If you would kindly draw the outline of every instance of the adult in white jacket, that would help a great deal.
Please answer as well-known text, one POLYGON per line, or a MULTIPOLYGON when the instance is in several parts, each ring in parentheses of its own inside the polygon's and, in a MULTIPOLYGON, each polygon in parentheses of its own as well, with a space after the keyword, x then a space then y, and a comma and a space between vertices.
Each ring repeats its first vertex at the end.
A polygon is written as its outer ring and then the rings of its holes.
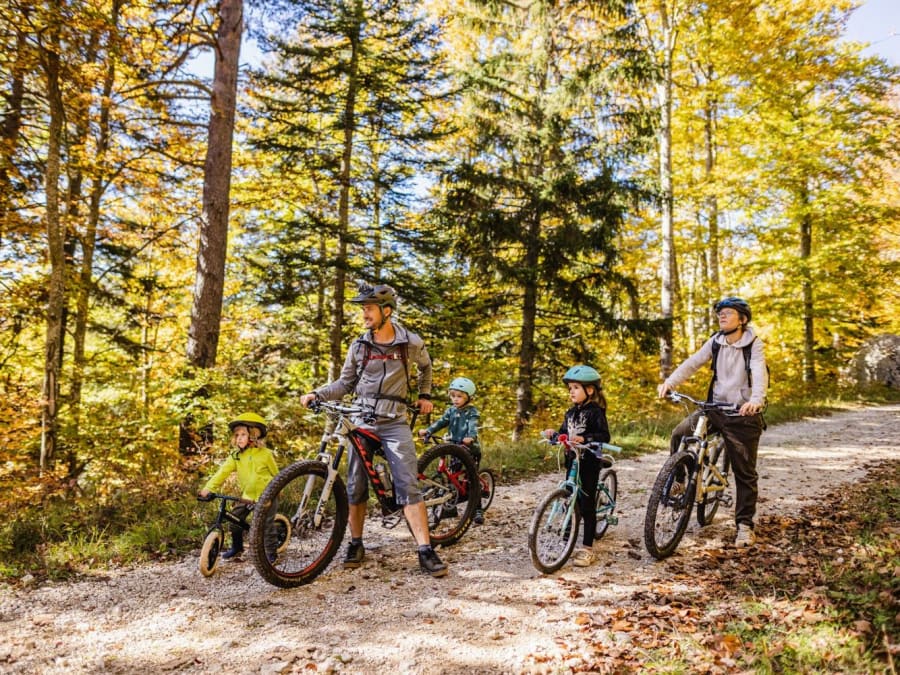
MULTIPOLYGON (((739 547, 751 546, 755 543, 754 522, 758 493, 757 454, 760 436, 765 426, 762 414, 768 382, 763 343, 748 324, 753 316, 748 302, 736 297, 726 297, 714 306, 720 329, 699 350, 683 362, 658 388, 660 399, 683 383, 713 358, 713 342, 718 343, 718 353, 709 394, 709 401, 733 403, 740 412, 740 416, 729 416, 715 410, 708 411, 710 427, 720 432, 724 440, 727 454, 734 473, 736 489, 735 521, 736 525, 735 545, 739 547), (743 350, 750 345, 749 369, 743 350)), ((671 439, 671 452, 677 451, 682 437, 692 431, 696 413, 683 420, 673 431, 671 439)))

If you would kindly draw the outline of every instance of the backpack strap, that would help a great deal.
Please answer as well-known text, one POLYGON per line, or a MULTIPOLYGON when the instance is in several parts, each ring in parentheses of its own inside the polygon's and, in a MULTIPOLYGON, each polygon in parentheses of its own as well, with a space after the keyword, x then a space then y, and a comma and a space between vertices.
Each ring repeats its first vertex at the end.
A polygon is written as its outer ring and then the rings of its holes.
MULTIPOLYGON (((373 353, 371 343, 364 339, 366 335, 365 333, 356 340, 363 345, 363 357, 356 371, 356 379, 353 386, 354 390, 367 366, 371 360, 402 360, 407 384, 407 390, 409 393, 408 343, 404 342, 399 345, 399 353, 387 354, 389 353, 373 353)), ((374 398, 379 399, 393 400, 406 403, 409 401, 398 397, 387 395, 377 394, 374 398)))
MULTIPOLYGON (((711 347, 712 351, 711 365, 712 373, 712 377, 709 385, 707 397, 707 402, 712 402, 713 390, 714 384, 717 378, 717 359, 721 346, 715 339, 720 333, 718 332, 713 335, 711 347)), ((754 336, 750 343, 742 347, 748 384, 752 388, 751 358, 752 346, 757 336, 754 336)))

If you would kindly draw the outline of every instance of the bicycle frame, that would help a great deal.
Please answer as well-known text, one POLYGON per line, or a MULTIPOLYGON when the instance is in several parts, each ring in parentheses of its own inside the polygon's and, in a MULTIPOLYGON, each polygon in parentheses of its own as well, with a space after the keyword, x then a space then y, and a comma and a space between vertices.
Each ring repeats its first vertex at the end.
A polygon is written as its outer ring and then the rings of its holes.
MULTIPOLYGON (((334 429, 329 431, 327 427, 322 436, 316 460, 324 464, 328 472, 322 492, 327 498, 319 500, 312 518, 315 527, 321 526, 323 518, 322 508, 333 488, 343 455, 350 451, 356 451, 362 461, 367 475, 382 509, 382 515, 386 518, 400 510, 394 495, 388 493, 387 487, 375 469, 374 458, 378 453, 384 456, 381 439, 373 432, 354 423, 350 415, 375 414, 360 407, 355 407, 331 404, 326 410, 331 418, 336 420, 334 429), (328 447, 333 441, 338 446, 334 454, 328 451, 328 447)), ((297 513, 303 513, 308 503, 314 486, 312 479, 308 479, 302 498, 298 506, 297 513)))
POLYGON ((714 492, 724 492, 728 487, 728 476, 723 474, 715 464, 709 461, 711 450, 725 443, 720 433, 715 431, 709 434, 709 419, 706 415, 706 410, 701 408, 692 435, 682 437, 681 442, 678 446, 678 452, 686 452, 694 457, 695 466, 694 470, 698 475, 701 469, 709 472, 716 481, 700 480, 695 480, 694 501, 697 505, 702 503, 704 497, 714 492))
MULTIPOLYGON (((580 474, 580 464, 582 455, 586 451, 592 451, 589 446, 569 441, 565 435, 561 435, 558 439, 559 443, 567 449, 572 450, 575 454, 565 479, 559 483, 558 487, 565 489, 577 497, 587 495, 583 489, 580 474)), ((615 501, 601 481, 596 488, 606 493, 611 506, 605 509, 612 513, 615 507, 615 501)), ((622 448, 603 442, 600 446, 601 450, 620 452, 622 448)), ((567 525, 574 510, 575 500, 571 500, 566 518, 567 525)), ((609 462, 611 467, 614 459, 607 455, 603 455, 603 459, 609 462)), ((616 524, 611 520, 609 524, 616 524)))

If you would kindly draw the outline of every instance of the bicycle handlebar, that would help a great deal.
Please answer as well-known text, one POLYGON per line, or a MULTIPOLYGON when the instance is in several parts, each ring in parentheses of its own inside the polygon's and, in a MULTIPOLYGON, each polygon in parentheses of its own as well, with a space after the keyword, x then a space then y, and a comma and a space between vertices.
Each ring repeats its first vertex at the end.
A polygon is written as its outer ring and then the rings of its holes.
POLYGON ((237 497, 228 495, 211 492, 205 496, 197 495, 197 501, 210 502, 216 499, 221 499, 225 501, 232 501, 249 505, 255 504, 254 501, 245 499, 241 497, 237 497))
POLYGON ((737 405, 730 403, 701 401, 685 394, 675 391, 670 391, 667 395, 668 399, 676 403, 680 403, 686 401, 705 411, 708 410, 717 410, 729 416, 736 416, 740 414, 737 405))
POLYGON ((595 454, 599 451, 606 451, 618 453, 622 451, 622 447, 603 442, 598 442, 578 443, 571 439, 565 434, 559 434, 555 440, 545 439, 551 444, 560 444, 568 448, 585 449, 595 454))
POLYGON ((400 416, 395 413, 388 414, 384 413, 376 413, 373 406, 349 405, 333 401, 327 401, 317 398, 307 406, 315 413, 324 412, 330 414, 349 416, 356 415, 363 415, 367 421, 379 418, 388 419, 395 419, 400 416))

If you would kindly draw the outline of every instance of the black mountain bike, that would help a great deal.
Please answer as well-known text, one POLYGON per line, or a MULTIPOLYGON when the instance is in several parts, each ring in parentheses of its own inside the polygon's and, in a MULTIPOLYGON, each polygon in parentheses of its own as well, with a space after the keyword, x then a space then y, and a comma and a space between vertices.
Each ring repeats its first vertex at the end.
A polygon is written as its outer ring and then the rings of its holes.
MULTIPOLYGON (((397 504, 381 439, 372 430, 357 425, 356 418, 372 425, 378 419, 392 419, 396 416, 378 415, 371 408, 345 405, 337 402, 315 401, 309 407, 316 412, 323 412, 329 417, 316 460, 301 460, 286 467, 272 480, 259 499, 256 509, 263 513, 277 500, 279 511, 288 514, 291 526, 290 539, 272 563, 266 557, 263 527, 251 527, 249 539, 250 556, 256 569, 266 581, 283 589, 308 584, 326 569, 340 548, 348 521, 349 506, 345 484, 339 473, 340 463, 346 453, 356 451, 364 466, 381 512, 383 527, 394 528, 403 518, 403 506, 397 504)), ((448 546, 459 540, 470 526, 480 497, 478 474, 470 454, 459 446, 443 445, 429 449, 418 459, 418 481, 425 503, 432 546, 448 546), (468 499, 461 498, 461 480, 473 487, 468 499), (449 466, 462 466, 462 473, 452 476, 449 466)), ((261 516, 253 523, 265 521, 261 516)))
MULTIPOLYGON (((237 497, 214 493, 210 493, 205 497, 198 497, 198 501, 210 502, 216 499, 220 500, 217 517, 207 532, 201 549, 199 568, 202 575, 208 577, 214 574, 219 563, 221 550, 224 546, 225 536, 225 524, 229 523, 240 526, 245 532, 251 528, 250 524, 232 513, 227 507, 228 502, 243 504, 253 508, 254 502, 237 497)), ((284 551, 285 542, 289 539, 291 527, 289 521, 284 515, 277 513, 274 520, 274 526, 277 532, 278 552, 284 551)))

